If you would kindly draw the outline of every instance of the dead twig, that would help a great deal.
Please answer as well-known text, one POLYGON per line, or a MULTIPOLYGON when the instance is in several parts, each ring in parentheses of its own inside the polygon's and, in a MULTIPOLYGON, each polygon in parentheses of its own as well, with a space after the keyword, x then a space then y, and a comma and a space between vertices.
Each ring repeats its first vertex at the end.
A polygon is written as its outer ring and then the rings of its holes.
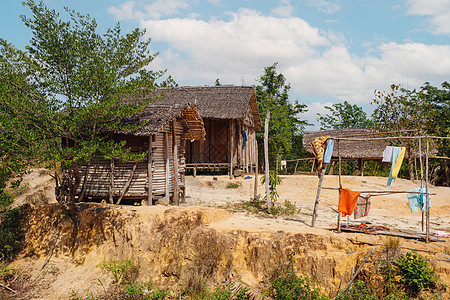
POLYGON ((0 283, 0 287, 1 287, 10 291, 14 293, 15 294, 19 293, 18 292, 10 288, 9 286, 5 285, 4 285, 0 283))
POLYGON ((51 248, 42 267, 41 268, 42 271, 48 262, 52 254, 54 247, 56 244, 56 242, 59 236, 60 232, 62 228, 62 225, 60 225, 58 229, 58 231, 56 235, 51 248))
POLYGON ((364 265, 371 254, 373 252, 374 248, 371 248, 370 250, 358 268, 342 291, 339 292, 335 298, 333 298, 333 300, 338 299, 342 292, 343 293, 347 289, 354 280, 358 274, 362 267, 364 265))
MULTIPOLYGON (((408 247, 403 246, 399 246, 399 248, 416 251, 420 251, 425 252, 436 254, 442 252, 439 252, 423 249, 408 247)), ((373 246, 384 246, 384 244, 368 242, 357 240, 350 238, 347 239, 351 241, 357 243, 365 244, 373 246)), ((441 254, 450 255, 447 253, 443 253, 441 254)))

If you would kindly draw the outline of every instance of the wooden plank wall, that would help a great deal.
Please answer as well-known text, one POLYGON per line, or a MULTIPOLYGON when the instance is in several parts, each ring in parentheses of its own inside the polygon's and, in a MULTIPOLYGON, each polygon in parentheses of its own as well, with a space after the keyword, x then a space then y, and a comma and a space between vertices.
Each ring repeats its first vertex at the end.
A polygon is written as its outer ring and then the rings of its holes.
POLYGON ((229 163, 232 158, 233 165, 247 172, 251 172, 251 168, 256 165, 257 155, 257 150, 256 133, 251 122, 245 120, 217 120, 205 119, 204 121, 207 134, 205 142, 201 143, 197 141, 192 142, 187 141, 186 155, 188 163, 229 163), (247 135, 247 140, 245 148, 243 145, 243 138, 242 131, 245 130, 247 135), (233 149, 230 150, 233 138, 233 149), (231 126, 235 127, 231 131, 231 126))
MULTIPOLYGON (((169 153, 167 153, 169 158, 169 193, 173 194, 174 187, 173 164, 173 138, 170 124, 167 124, 162 131, 153 136, 152 149, 153 149, 152 162, 152 196, 162 197, 165 193, 165 171, 166 173, 164 146, 164 132, 168 132, 169 153)), ((106 199, 109 194, 110 188, 111 173, 110 160, 97 155, 90 168, 86 188, 85 196, 102 197, 106 199)), ((138 164, 134 175, 125 197, 142 198, 147 198, 148 194, 148 162, 147 157, 138 164)), ((130 176, 135 162, 126 162, 118 160, 114 160, 113 179, 114 177, 113 194, 115 198, 119 197, 121 192, 130 176)), ((184 189, 184 183, 182 179, 185 172, 185 136, 183 126, 178 120, 175 124, 176 137, 176 141, 178 148, 178 184, 180 188, 184 189)), ((142 153, 148 149, 148 137, 142 137, 127 135, 116 135, 114 140, 126 140, 126 147, 130 147, 132 153, 142 153)), ((80 177, 83 178, 86 170, 86 164, 80 166, 80 177)), ((81 186, 77 192, 81 193, 81 186)))

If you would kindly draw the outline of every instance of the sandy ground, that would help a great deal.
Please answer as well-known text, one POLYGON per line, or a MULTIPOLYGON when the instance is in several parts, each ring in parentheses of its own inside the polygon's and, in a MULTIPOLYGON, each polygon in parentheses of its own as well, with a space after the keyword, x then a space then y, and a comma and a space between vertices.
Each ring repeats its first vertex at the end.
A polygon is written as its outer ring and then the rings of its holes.
MULTIPOLYGON (((187 191, 186 205, 213 206, 225 206, 232 203, 247 201, 253 196, 254 178, 248 179, 239 178, 231 179, 227 176, 215 176, 216 181, 210 176, 197 176, 196 178, 188 177, 186 181, 187 191), (232 182, 241 185, 236 189, 226 189, 227 185, 232 182)), ((422 213, 411 213, 406 194, 392 194, 390 195, 371 197, 371 209, 369 215, 355 221, 352 216, 349 219, 351 223, 358 222, 369 222, 375 225, 381 225, 396 229, 405 229, 421 232, 422 213)), ((283 204, 286 199, 300 208, 300 213, 289 220, 285 219, 283 223, 290 223, 298 229, 298 227, 310 227, 315 199, 319 180, 317 176, 309 175, 281 175, 282 183, 277 189, 279 196, 277 203, 283 204)), ((431 195, 430 224, 432 232, 439 231, 450 232, 450 188, 444 187, 430 187, 430 193, 437 195, 431 195)), ((336 226, 337 214, 332 210, 337 208, 339 194, 337 190, 329 190, 323 189, 321 193, 318 214, 316 224, 317 228, 328 228, 336 226)), ((342 186, 356 191, 385 191, 387 178, 381 177, 342 176, 342 186)), ((419 186, 421 183, 403 179, 396 179, 391 186, 391 191, 404 191, 411 190, 419 186)), ((323 187, 338 187, 338 175, 329 175, 324 178, 323 187)), ((258 226, 253 222, 261 223, 257 218, 254 222, 250 221, 255 218, 248 215, 242 215, 243 222, 236 225, 240 227, 245 226, 253 227, 258 226)), ((264 195, 264 186, 258 183, 258 193, 264 195)), ((342 218, 345 223, 347 218, 342 218)))
MULTIPOLYGON (((292 217, 263 220, 248 213, 236 213, 231 215, 227 222, 221 222, 223 227, 246 229, 251 231, 263 229, 264 224, 269 224, 270 228, 281 226, 280 230, 294 231, 314 230, 310 227, 319 178, 314 175, 281 175, 282 182, 277 189, 279 195, 278 204, 282 204, 287 200, 293 203, 300 209, 300 213, 292 217)), ((181 206, 196 206, 228 208, 231 204, 248 201, 253 197, 255 180, 253 174, 249 180, 242 177, 232 178, 225 176, 186 176, 186 202, 181 206), (226 188, 231 183, 236 183, 240 186, 235 189, 226 188)), ((386 226, 392 229, 401 229, 422 232, 422 213, 411 213, 408 203, 406 194, 392 194, 381 196, 371 197, 371 209, 368 216, 355 220, 351 217, 343 218, 343 222, 359 223, 364 222, 386 226)), ((450 187, 432 187, 430 189, 431 197, 430 222, 431 232, 442 231, 450 233, 450 187)), ((28 191, 16 199, 15 204, 18 205, 35 198, 40 193, 44 193, 46 198, 50 203, 55 202, 54 193, 54 182, 45 170, 39 169, 25 175, 23 182, 27 182, 29 186, 28 191)), ((337 213, 332 209, 337 209, 339 195, 337 190, 329 190, 323 189, 321 193, 316 228, 328 229, 336 227, 337 213)), ((357 191, 385 191, 387 178, 383 177, 363 176, 342 176, 342 187, 357 191)), ((420 185, 420 181, 415 182, 404 179, 396 179, 391 186, 391 191, 405 191, 414 189, 420 185)), ((323 187, 338 187, 338 175, 326 175, 323 182, 323 187)), ((264 195, 265 186, 258 182, 258 194, 264 195)), ((146 210, 142 207, 144 215, 146 210)))

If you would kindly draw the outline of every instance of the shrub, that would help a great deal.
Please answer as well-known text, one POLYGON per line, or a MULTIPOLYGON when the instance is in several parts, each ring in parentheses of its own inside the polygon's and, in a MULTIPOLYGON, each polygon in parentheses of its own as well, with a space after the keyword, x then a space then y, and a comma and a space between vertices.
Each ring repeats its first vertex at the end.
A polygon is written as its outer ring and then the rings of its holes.
POLYGON ((7 259, 11 259, 22 249, 23 234, 20 229, 21 212, 21 208, 19 207, 12 209, 6 209, 1 212, 0 217, 0 253, 7 259))
POLYGON ((429 260, 422 257, 422 256, 414 251, 410 251, 404 255, 402 254, 398 262, 398 266, 401 274, 400 281, 414 294, 415 294, 427 287, 433 286, 437 281, 437 278, 434 277, 434 271, 429 268, 428 264, 429 260))
POLYGON ((130 283, 131 280, 133 276, 133 273, 136 269, 131 260, 123 260, 121 261, 117 260, 113 260, 115 261, 105 262, 101 263, 99 266, 104 268, 108 270, 112 273, 115 282, 120 284, 121 282, 130 283))
POLYGON ((358 280, 352 284, 350 288, 343 293, 339 298, 341 300, 352 300, 356 299, 361 300, 377 300, 377 298, 371 291, 370 292, 366 286, 365 282, 361 280, 358 280))
MULTIPOLYGON (((275 201, 277 200, 279 196, 277 192, 276 188, 282 181, 275 171, 269 171, 269 185, 270 195, 271 201, 275 201)), ((264 184, 265 184, 266 180, 265 176, 264 175, 261 179, 261 183, 264 184)))
POLYGON ((152 282, 147 282, 149 283, 139 283, 133 284, 126 286, 125 291, 126 296, 131 297, 132 299, 139 298, 137 299, 160 300, 165 299, 168 295, 168 293, 162 290, 158 287, 154 286, 152 282))
POLYGON ((289 264, 284 264, 282 263, 278 269, 274 272, 272 281, 267 291, 268 295, 276 299, 292 300, 303 299, 309 299, 313 300, 318 299, 328 299, 320 293, 318 289, 313 286, 310 278, 306 276, 296 275, 294 269, 292 260, 293 258, 293 253, 289 257, 289 264))
POLYGON ((240 185, 236 183, 229 183, 226 188, 229 189, 235 189, 239 188, 240 185))

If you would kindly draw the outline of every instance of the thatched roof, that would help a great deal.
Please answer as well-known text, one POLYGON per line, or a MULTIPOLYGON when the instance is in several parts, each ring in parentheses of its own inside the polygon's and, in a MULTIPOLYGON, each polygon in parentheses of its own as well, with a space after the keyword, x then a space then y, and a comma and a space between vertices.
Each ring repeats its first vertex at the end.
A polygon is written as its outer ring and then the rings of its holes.
POLYGON ((243 119, 248 111, 250 110, 253 116, 256 131, 261 129, 261 120, 259 114, 254 86, 231 86, 227 85, 225 86, 182 87, 168 88, 158 88, 153 95, 158 97, 155 102, 157 104, 167 104, 169 105, 189 102, 194 103, 198 106, 199 113, 202 118, 224 119, 243 119))
MULTIPOLYGON (((339 140, 339 151, 342 158, 356 159, 360 158, 367 159, 382 159, 382 154, 386 146, 390 145, 388 140, 369 140, 359 141, 339 140)), ((303 136, 303 148, 312 154, 312 150, 310 145, 314 138, 322 136, 330 136, 330 138, 337 137, 345 138, 343 137, 360 139, 369 138, 376 138, 383 137, 383 135, 373 130, 365 129, 340 129, 336 130, 306 131, 303 136)), ((337 142, 335 142, 332 157, 338 157, 337 142)))
POLYGON ((131 134, 139 136, 147 136, 159 133, 170 121, 177 119, 181 121, 185 130, 187 137, 192 140, 197 140, 204 141, 206 136, 203 121, 198 112, 196 105, 191 105, 190 103, 166 105, 162 105, 157 103, 155 104, 151 104, 144 110, 134 115, 125 118, 121 121, 125 125, 129 124, 131 125, 146 124, 135 130, 129 130, 122 133, 131 134))

